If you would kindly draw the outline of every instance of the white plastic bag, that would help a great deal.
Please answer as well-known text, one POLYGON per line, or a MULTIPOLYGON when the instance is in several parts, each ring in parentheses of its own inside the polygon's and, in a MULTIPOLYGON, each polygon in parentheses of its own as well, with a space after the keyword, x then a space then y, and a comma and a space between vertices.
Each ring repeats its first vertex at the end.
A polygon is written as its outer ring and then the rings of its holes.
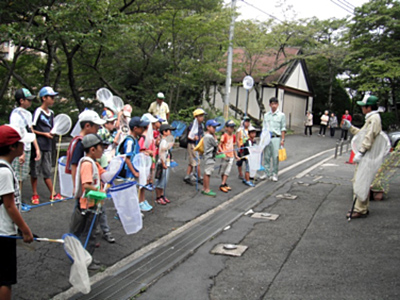
POLYGON ((71 267, 69 281, 73 287, 79 291, 84 294, 88 294, 91 290, 90 281, 87 268, 92 261, 92 257, 83 247, 81 243, 74 235, 70 234, 66 234, 63 236, 64 242, 64 248, 68 256, 73 262, 71 267))
POLYGON ((111 195, 118 213, 120 219, 126 234, 133 234, 139 231, 143 226, 141 214, 139 206, 138 196, 135 182, 127 182, 111 188, 110 187, 109 191, 111 195))
MULTIPOLYGON (((379 168, 383 162, 385 156, 389 153, 390 149, 390 142, 388 136, 382 131, 376 138, 370 150, 366 152, 358 165, 357 171, 353 183, 353 189, 354 193, 360 201, 366 201, 369 193, 370 187, 377 172, 379 168)), ((359 150, 366 133, 366 129, 362 129, 355 135, 351 142, 353 150, 356 154, 359 150)))

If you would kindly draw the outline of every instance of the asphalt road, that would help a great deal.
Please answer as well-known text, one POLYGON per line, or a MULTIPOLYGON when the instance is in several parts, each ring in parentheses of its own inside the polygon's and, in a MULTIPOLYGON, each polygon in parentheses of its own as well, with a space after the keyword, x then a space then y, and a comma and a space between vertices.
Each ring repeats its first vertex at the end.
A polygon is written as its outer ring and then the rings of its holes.
MULTIPOLYGON (((95 251, 94 257, 100 260, 105 267, 109 267, 134 252, 190 221, 248 188, 237 177, 237 171, 235 167, 228 182, 234 188, 228 195, 218 191, 216 198, 209 198, 200 194, 194 187, 186 184, 182 181, 186 168, 187 162, 184 149, 176 149, 173 153, 175 158, 179 165, 171 175, 170 181, 166 193, 172 203, 166 206, 155 206, 153 213, 147 213, 144 220, 144 228, 137 234, 128 236, 124 232, 119 222, 113 218, 115 210, 111 202, 107 204, 106 209, 111 230, 116 239, 116 244, 109 244, 102 239, 100 248, 95 251)), ((70 267, 70 263, 61 245, 40 242, 32 244, 29 249, 22 245, 18 250, 18 284, 14 286, 13 291, 15 299, 48 299, 66 290, 70 287, 68 280, 70 267)), ((33 209, 23 215, 33 232, 42 237, 59 238, 68 231, 68 226, 74 203, 70 200, 65 202, 33 209)), ((287 136, 286 143, 288 159, 279 166, 283 168, 322 151, 334 147, 337 140, 326 137, 322 138, 315 135, 311 138, 298 135, 287 136)), ((207 272, 199 269, 199 273, 204 272, 209 282, 207 290, 212 286, 210 296, 222 299, 219 290, 213 283, 217 278, 209 279, 208 274, 223 274, 223 263, 217 272, 207 272)), ((202 266, 218 270, 217 264, 211 263, 209 257, 204 261, 197 262, 202 266)), ((212 189, 217 190, 220 182, 219 176, 215 173, 212 177, 211 184, 212 189)), ((27 181, 23 188, 23 198, 26 202, 30 197, 30 188, 27 181)), ((47 199, 50 194, 40 181, 40 193, 41 199, 47 199)), ((177 296, 167 298, 184 299, 189 298, 180 298, 178 292, 182 286, 178 284, 170 284, 177 296)), ((252 221, 246 220, 250 227, 242 232, 242 238, 253 230, 252 221)), ((149 289, 149 293, 140 296, 145 297, 152 291, 158 289, 156 285, 149 289)), ((203 251, 203 247, 193 256, 193 260, 203 251)), ((244 269, 240 272, 243 280, 249 276, 244 274, 244 269)), ((298 224, 293 224, 295 232, 301 228, 298 224)), ((146 197, 149 201, 153 195, 149 192, 146 197)), ((203 297, 208 297, 203 290, 199 289, 203 297)), ((253 283, 259 278, 255 275, 253 283)), ((287 236, 290 241, 294 237, 287 236)), ((199 281, 195 275, 194 281, 199 281)), ((228 260, 221 257, 217 259, 228 260)), ((283 251, 277 251, 283 255, 283 251)), ((182 289, 187 289, 183 285, 182 289)), ((179 268, 186 265, 182 264, 179 268)), ((192 292, 196 296, 200 296, 192 292)), ((157 284, 161 283, 162 279, 157 284)))

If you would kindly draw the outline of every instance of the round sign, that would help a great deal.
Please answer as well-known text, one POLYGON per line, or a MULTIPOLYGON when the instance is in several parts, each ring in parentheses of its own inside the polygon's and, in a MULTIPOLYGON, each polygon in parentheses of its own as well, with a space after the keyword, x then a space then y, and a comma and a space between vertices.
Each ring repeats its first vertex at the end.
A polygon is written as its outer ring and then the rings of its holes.
POLYGON ((244 76, 243 83, 243 87, 247 90, 249 90, 253 87, 254 83, 254 79, 250 76, 246 76, 245 78, 244 76))

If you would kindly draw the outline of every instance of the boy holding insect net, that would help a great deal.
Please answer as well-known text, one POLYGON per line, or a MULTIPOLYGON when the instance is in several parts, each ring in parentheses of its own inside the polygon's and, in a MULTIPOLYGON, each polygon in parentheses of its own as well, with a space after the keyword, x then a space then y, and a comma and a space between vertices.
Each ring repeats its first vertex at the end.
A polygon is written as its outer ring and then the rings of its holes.
MULTIPOLYGON (((22 155, 24 150, 24 143, 32 143, 35 138, 34 134, 26 132, 25 128, 3 124, 0 128, 0 235, 17 235, 17 227, 22 232, 23 240, 29 243, 33 241, 33 236, 28 226, 23 219, 20 213, 21 200, 20 195, 19 184, 11 164, 14 159, 22 155)), ((0 299, 5 300, 11 299, 11 286, 17 283, 17 266, 16 243, 16 239, 0 237, 0 299)))
POLYGON ((236 142, 236 138, 233 133, 235 130, 235 124, 232 120, 228 120, 225 125, 225 133, 221 137, 219 147, 219 151, 225 154, 225 158, 222 158, 221 173, 221 177, 222 181, 219 188, 222 192, 226 193, 232 189, 227 184, 227 179, 229 176, 234 160, 239 160, 239 158, 234 150, 234 146, 236 142))
MULTIPOLYGON (((33 132, 32 121, 32 116, 31 112, 26 110, 31 106, 32 102, 36 97, 31 94, 30 91, 24 88, 16 90, 15 99, 17 103, 17 107, 11 112, 10 117, 10 124, 13 125, 26 128, 27 132, 33 132)), ((26 179, 29 173, 29 166, 31 154, 31 143, 24 143, 24 153, 13 161, 12 165, 15 171, 18 180, 20 184, 26 179)), ((35 149, 36 154, 35 161, 41 160, 41 155, 39 147, 35 137, 35 139, 33 142, 35 149)))
MULTIPOLYGON (((97 236, 96 232, 100 220, 94 215, 101 213, 98 208, 99 204, 86 196, 86 193, 90 191, 99 191, 104 192, 100 177, 105 171, 96 160, 101 158, 103 151, 103 140, 96 134, 87 134, 82 138, 82 143, 86 156, 80 159, 76 172, 75 185, 75 197, 78 201, 71 220, 70 231, 84 243, 88 237, 89 238, 86 250, 92 255, 93 255, 95 248, 97 236), (94 218, 96 219, 90 232, 90 228, 94 218)), ((100 262, 94 259, 87 269, 91 270, 96 270, 100 269, 100 262)))

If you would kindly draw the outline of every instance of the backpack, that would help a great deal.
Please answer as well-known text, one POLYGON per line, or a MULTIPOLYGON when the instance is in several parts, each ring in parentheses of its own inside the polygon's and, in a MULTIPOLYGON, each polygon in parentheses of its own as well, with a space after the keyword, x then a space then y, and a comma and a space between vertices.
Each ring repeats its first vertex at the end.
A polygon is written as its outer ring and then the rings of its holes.
POLYGON ((74 151, 77 145, 77 142, 83 139, 83 136, 79 135, 77 136, 75 136, 71 141, 68 147, 66 155, 66 160, 65 173, 67 174, 71 174, 71 162, 73 154, 74 151))
POLYGON ((189 126, 187 126, 180 137, 179 138, 179 147, 183 148, 187 148, 188 144, 188 138, 189 130, 189 126))
MULTIPOLYGON (((121 154, 125 154, 124 145, 127 140, 130 139, 134 141, 136 147, 136 141, 133 137, 128 135, 124 139, 118 146, 116 150, 116 156, 121 154)), ((120 177, 126 178, 127 166, 125 162, 124 162, 123 166, 119 174, 117 175, 120 177)))

